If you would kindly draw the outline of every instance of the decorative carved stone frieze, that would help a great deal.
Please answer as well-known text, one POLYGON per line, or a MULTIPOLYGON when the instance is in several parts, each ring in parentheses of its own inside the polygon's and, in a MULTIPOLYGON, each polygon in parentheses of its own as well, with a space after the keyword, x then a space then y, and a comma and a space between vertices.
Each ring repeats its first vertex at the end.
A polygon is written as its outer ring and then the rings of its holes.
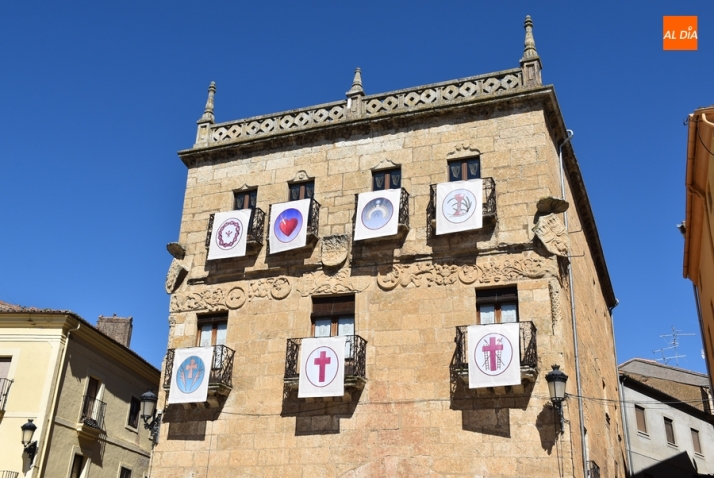
POLYGON ((188 270, 178 259, 174 258, 171 264, 166 277, 165 285, 165 289, 168 294, 172 293, 180 286, 187 274, 188 270))
POLYGON ((292 284, 289 278, 281 276, 280 277, 254 280, 237 286, 214 287, 198 292, 194 292, 187 294, 174 294, 171 298, 170 309, 172 313, 189 311, 235 309, 241 308, 247 301, 264 299, 271 300, 281 300, 286 298, 292 290, 292 284))
POLYGON ((321 240, 321 260, 323 265, 329 267, 334 267, 341 266, 346 260, 349 252, 350 238, 349 234, 342 234, 323 237, 321 240))
POLYGON ((367 289, 371 282, 369 276, 351 277, 350 270, 344 269, 334 274, 327 274, 323 271, 314 272, 304 275, 297 287, 298 292, 304 297, 312 295, 329 294, 352 293, 360 292, 367 289))
POLYGON ((555 214, 550 214, 545 216, 541 216, 535 226, 532 230, 550 253, 563 257, 567 257, 570 246, 570 240, 563 224, 555 214))
POLYGON ((378 272, 377 281, 379 287, 385 290, 392 290, 398 286, 406 287, 412 284, 416 287, 433 287, 453 284, 458 282, 468 285, 478 282, 484 284, 504 282, 527 278, 557 277, 557 267, 549 260, 539 257, 520 257, 512 259, 480 262, 474 265, 450 265, 427 263, 396 264, 383 271, 378 272))

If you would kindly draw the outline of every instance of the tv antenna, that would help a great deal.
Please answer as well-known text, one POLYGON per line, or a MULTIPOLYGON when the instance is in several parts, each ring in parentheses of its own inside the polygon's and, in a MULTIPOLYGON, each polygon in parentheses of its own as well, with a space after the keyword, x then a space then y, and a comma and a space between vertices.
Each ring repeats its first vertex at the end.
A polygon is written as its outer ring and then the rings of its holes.
POLYGON ((694 336, 694 333, 684 333, 680 330, 676 330, 672 325, 672 333, 668 334, 660 335, 660 337, 667 340, 666 342, 668 346, 653 351, 654 354, 658 353, 662 353, 662 358, 658 358, 655 360, 663 362, 666 366, 670 360, 674 359, 677 367, 679 366, 678 359, 687 357, 684 355, 680 355, 677 350, 680 344, 679 337, 684 336, 694 336), (667 350, 673 350, 674 355, 666 356, 667 350))

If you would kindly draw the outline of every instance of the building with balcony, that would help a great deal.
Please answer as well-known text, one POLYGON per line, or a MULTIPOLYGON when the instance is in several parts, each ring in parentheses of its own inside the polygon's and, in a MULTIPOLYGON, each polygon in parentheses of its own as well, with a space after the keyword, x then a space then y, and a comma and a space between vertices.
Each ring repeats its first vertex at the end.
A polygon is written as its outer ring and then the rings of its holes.
POLYGON ((527 17, 525 46, 519 66, 514 69, 367 96, 359 68, 345 99, 307 108, 216 124, 212 83, 193 147, 178 153, 188 171, 180 234, 168 247, 173 259, 165 282, 170 299, 169 351, 164 366, 164 393, 158 398, 163 420, 153 460, 152 477, 307 476, 625 476, 626 458, 620 414, 611 311, 616 302, 587 194, 553 87, 541 84, 541 64, 527 17), (569 377, 562 407, 552 405, 546 376, 556 363, 569 377))
POLYGON ((72 312, 23 307, 0 302, 0 478, 28 477, 115 478, 144 478, 148 474, 152 442, 139 417, 140 396, 149 389, 158 390, 160 372, 128 348, 131 336, 132 318, 100 317, 96 327, 72 312), (28 447, 23 447, 21 427, 31 421, 36 428, 28 447))

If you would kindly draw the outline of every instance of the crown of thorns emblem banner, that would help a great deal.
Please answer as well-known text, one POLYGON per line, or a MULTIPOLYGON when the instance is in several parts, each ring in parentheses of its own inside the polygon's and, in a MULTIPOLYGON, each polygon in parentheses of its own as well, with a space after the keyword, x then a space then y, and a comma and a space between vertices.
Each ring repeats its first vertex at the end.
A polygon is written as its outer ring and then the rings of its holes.
POLYGON ((179 403, 201 403, 206 401, 210 373, 212 364, 213 352, 213 347, 194 347, 176 349, 174 355, 174 361, 168 400, 168 404, 179 403))
POLYGON ((368 192, 359 194, 356 214, 354 240, 360 240, 381 237, 396 235, 398 231, 398 223, 399 209, 401 194, 401 189, 389 189, 378 191, 368 192))
POLYGON ((246 252, 246 239, 252 210, 248 209, 225 212, 215 214, 211 236, 208 256, 208 260, 245 256, 246 252))
POLYGON ((519 323, 507 323, 505 324, 475 325, 468 327, 468 358, 469 388, 476 388, 517 385, 521 385, 520 368, 519 323))
POLYGON ((483 187, 481 178, 467 181, 458 181, 438 184, 436 195, 436 234, 439 235, 481 228, 483 207, 482 192, 483 187))

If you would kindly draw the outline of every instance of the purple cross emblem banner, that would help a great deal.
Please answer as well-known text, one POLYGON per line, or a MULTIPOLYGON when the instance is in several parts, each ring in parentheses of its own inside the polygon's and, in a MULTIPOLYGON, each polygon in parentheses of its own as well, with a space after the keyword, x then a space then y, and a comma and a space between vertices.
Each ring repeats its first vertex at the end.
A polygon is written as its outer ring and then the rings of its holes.
POLYGON ((207 260, 245 256, 246 252, 246 239, 252 210, 248 209, 225 212, 215 214, 208 255, 207 260))
POLYGON ((304 200, 293 201, 285 203, 279 203, 271 205, 269 230, 270 254, 286 251, 303 247, 306 245, 307 230, 311 199, 302 199, 304 200))
POLYGON ((344 388, 345 351, 346 343, 345 337, 336 337, 306 338, 302 340, 300 355, 300 369, 298 389, 298 397, 321 397, 344 396, 344 388))
POLYGON ((401 195, 401 189, 390 189, 378 191, 368 192, 359 194, 356 215, 354 238, 355 241, 373 238, 396 235, 398 231, 399 208, 401 195))
POLYGON ((201 403, 206 401, 210 374, 213 358, 213 347, 203 347, 181 348, 175 350, 168 403, 201 403))
POLYGON ((481 178, 467 181, 458 181, 438 184, 436 195, 436 234, 439 235, 482 228, 483 202, 482 196, 483 186, 481 178))
POLYGON ((468 360, 469 388, 476 388, 521 385, 520 366, 519 323, 505 323, 503 324, 475 325, 467 327, 468 339, 468 360))

